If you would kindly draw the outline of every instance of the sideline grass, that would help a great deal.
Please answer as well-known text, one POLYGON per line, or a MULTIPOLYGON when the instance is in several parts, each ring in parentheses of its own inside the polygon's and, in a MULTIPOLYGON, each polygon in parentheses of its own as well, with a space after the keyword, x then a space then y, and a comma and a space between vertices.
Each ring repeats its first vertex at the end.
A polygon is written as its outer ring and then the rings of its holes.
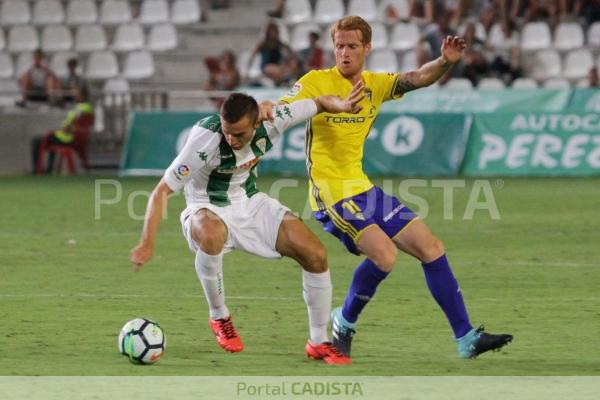
MULTIPOLYGON (((500 353, 487 354, 474 361, 458 359, 449 326, 428 293, 418 262, 401 255, 395 269, 361 318, 353 349, 354 365, 336 369, 304 358, 303 348, 307 335, 305 307, 301 295, 301 273, 291 260, 265 260, 236 251, 225 256, 225 285, 229 308, 247 347, 241 354, 226 354, 217 346, 208 327, 205 301, 193 267, 193 256, 182 237, 178 217, 184 201, 181 195, 170 201, 169 218, 162 224, 153 261, 137 274, 132 273, 127 254, 138 238, 142 222, 128 218, 128 196, 136 191, 150 191, 157 179, 122 179, 123 201, 102 208, 102 219, 94 220, 94 178, 47 178, 0 178, 0 227, 0 375, 598 375, 600 371, 600 313, 598 223, 600 219, 600 179, 510 179, 490 182, 502 218, 493 221, 485 211, 476 211, 473 220, 462 220, 473 182, 454 190, 454 219, 443 219, 443 191, 425 180, 427 187, 411 190, 428 201, 429 213, 425 220, 444 241, 474 324, 485 323, 490 332, 507 331, 515 335, 515 341, 500 353), (159 320, 168 337, 167 355, 156 365, 148 367, 133 366, 117 353, 116 339, 121 325, 139 315, 159 320)), ((334 306, 342 302, 352 271, 360 259, 344 252, 340 245, 310 220, 308 224, 327 246, 334 285, 334 306)), ((280 200, 297 212, 305 208, 306 180, 300 180, 297 188, 283 191, 280 200)), ((138 196, 130 202, 135 213, 142 215, 146 198, 138 196)), ((275 180, 260 178, 260 187, 267 192, 275 180)), ((102 198, 110 198, 116 193, 109 185, 103 187, 102 198)), ((396 193, 401 180, 392 181, 396 193)))

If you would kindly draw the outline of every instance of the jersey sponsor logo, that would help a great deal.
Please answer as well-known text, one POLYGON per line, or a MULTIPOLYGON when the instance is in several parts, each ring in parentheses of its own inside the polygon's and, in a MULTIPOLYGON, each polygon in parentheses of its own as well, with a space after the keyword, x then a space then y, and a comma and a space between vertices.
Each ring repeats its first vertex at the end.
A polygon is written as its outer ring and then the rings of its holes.
POLYGON ((364 117, 345 117, 333 116, 329 116, 325 115, 324 118, 326 122, 336 124, 346 124, 361 123, 365 122, 366 118, 364 117))
POLYGON ((291 119, 292 119, 292 116, 290 108, 287 106, 282 107, 284 108, 280 108, 276 109, 275 116, 277 118, 284 120, 286 116, 287 117, 291 119))
POLYGON ((401 210, 405 207, 405 206, 401 204, 392 210, 391 212, 384 216, 383 221, 386 222, 387 222, 395 215, 401 210))
POLYGON ((246 170, 250 170, 252 168, 258 163, 260 159, 257 157, 252 160, 235 167, 231 168, 217 168, 218 172, 221 173, 232 174, 241 172, 246 170))
POLYGON ((298 82, 297 81, 289 91, 288 90, 287 97, 295 97, 301 91, 303 87, 301 83, 298 82))

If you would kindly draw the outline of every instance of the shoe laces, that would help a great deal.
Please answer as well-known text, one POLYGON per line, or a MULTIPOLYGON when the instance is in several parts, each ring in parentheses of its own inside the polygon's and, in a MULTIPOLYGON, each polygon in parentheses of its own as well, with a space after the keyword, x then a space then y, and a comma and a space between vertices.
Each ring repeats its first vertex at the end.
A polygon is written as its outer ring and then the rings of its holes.
POLYGON ((234 338, 238 336, 237 332, 231 320, 231 319, 224 320, 223 318, 223 320, 219 320, 220 324, 220 329, 223 333, 226 339, 230 339, 234 338))

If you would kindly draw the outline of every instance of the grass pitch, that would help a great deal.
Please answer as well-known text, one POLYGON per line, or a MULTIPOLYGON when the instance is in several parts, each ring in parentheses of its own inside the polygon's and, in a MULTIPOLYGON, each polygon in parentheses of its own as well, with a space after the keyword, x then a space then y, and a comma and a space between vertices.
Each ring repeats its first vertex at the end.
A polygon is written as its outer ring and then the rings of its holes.
MULTIPOLYGON (((383 284, 361 318, 353 349, 353 366, 332 367, 305 358, 303 349, 307 336, 306 310, 301 296, 301 271, 292 260, 266 260, 236 251, 225 256, 224 271, 227 302, 247 348, 240 354, 227 354, 218 347, 208 327, 206 303, 193 267, 193 256, 182 237, 178 217, 184 203, 182 195, 171 199, 168 218, 161 226, 154 258, 140 273, 133 273, 127 255, 138 239, 142 222, 128 217, 128 208, 142 216, 146 197, 130 195, 152 189, 157 179, 121 179, 122 201, 101 207, 101 219, 95 219, 95 178, 47 178, 0 178, 0 375, 598 375, 600 354, 600 252, 598 226, 600 219, 600 179, 509 179, 490 182, 501 219, 493 220, 487 211, 476 211, 472 220, 462 219, 474 181, 467 181, 466 188, 454 190, 453 219, 443 219, 443 192, 428 181, 426 187, 411 191, 426 200, 430 208, 425 221, 443 241, 460 284, 474 325, 485 323, 489 332, 513 332, 516 340, 500 353, 486 354, 475 360, 459 360, 448 324, 426 289, 419 263, 407 256, 400 256, 395 270, 383 284), (134 366, 117 353, 117 335, 123 323, 139 315, 159 320, 168 337, 167 354, 155 366, 134 366)), ((334 305, 341 304, 354 268, 361 259, 345 252, 334 238, 323 233, 313 219, 307 222, 327 246, 334 287, 334 305)), ((282 192, 281 201, 299 213, 305 208, 306 180, 300 180, 297 188, 282 192)), ((112 198, 118 191, 106 184, 100 194, 103 199, 112 198)), ((260 187, 267 192, 275 180, 261 177, 260 187)), ((400 180, 395 179, 392 187, 397 190, 400 180)))

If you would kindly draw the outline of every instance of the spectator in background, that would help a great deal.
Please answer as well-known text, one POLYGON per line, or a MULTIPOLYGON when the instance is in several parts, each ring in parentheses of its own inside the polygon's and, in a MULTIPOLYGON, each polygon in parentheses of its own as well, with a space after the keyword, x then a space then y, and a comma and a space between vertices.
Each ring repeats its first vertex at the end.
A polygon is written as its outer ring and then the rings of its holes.
POLYGON ((256 55, 260 52, 261 60, 261 72, 268 78, 273 81, 275 86, 287 84, 290 79, 295 79, 298 74, 298 61, 292 49, 280 40, 278 24, 270 21, 266 28, 264 37, 260 40, 252 51, 248 60, 247 66, 247 70, 249 70, 256 55))
POLYGON ((513 21, 507 18, 502 18, 501 25, 502 39, 495 43, 488 43, 488 47, 493 53, 491 67, 492 71, 496 73, 507 85, 521 76, 522 72, 520 64, 520 36, 515 24, 513 21))
POLYGON ((588 87, 593 88, 597 88, 600 86, 598 78, 598 71, 596 67, 594 67, 589 70, 587 77, 588 81, 588 87))
POLYGON ((68 113, 60 128, 50 132, 43 136, 32 139, 32 159, 34 172, 50 174, 52 172, 54 161, 54 153, 49 153, 45 171, 35 171, 37 165, 41 146, 56 145, 74 147, 76 143, 76 134, 83 134, 77 130, 82 128, 84 118, 88 119, 85 123, 85 128, 89 129, 93 126, 94 116, 94 106, 89 101, 88 90, 85 86, 80 90, 74 88, 75 101, 75 105, 68 113))
POLYGON ((325 54, 319 42, 320 37, 319 33, 314 31, 309 33, 309 47, 300 51, 298 57, 301 64, 302 74, 314 69, 320 69, 324 68, 325 64, 325 54))
MULTIPOLYGON (((211 91, 233 91, 240 83, 240 75, 236 65, 236 57, 232 50, 225 50, 220 56, 219 58, 211 57, 207 57, 205 60, 205 64, 209 72, 209 80, 204 84, 203 89, 211 91)), ((220 107, 225 97, 212 98, 212 99, 216 107, 220 107)))
POLYGON ((448 11, 445 11, 436 18, 436 23, 431 24, 427 27, 425 29, 423 37, 423 41, 429 45, 429 59, 437 59, 441 54, 441 48, 446 36, 456 36, 456 32, 451 27, 452 12, 448 11))
POLYGON ((63 101, 67 102, 71 102, 75 100, 77 91, 81 92, 83 91, 87 92, 87 83, 85 79, 78 73, 79 62, 77 58, 70 58, 67 62, 67 67, 68 71, 67 76, 63 79, 62 83, 63 95, 63 101))
POLYGON ((485 43, 476 36, 476 26, 474 22, 467 23, 464 35, 464 39, 467 45, 463 58, 462 63, 459 64, 454 75, 466 78, 470 80, 475 87, 477 85, 480 79, 488 74, 489 70, 489 66, 484 56, 485 48, 485 43))
POLYGON ((56 75, 50 68, 46 66, 44 61, 45 57, 44 53, 38 49, 33 53, 33 64, 19 77, 19 81, 22 98, 16 104, 22 107, 26 106, 27 101, 36 102, 48 102, 51 106, 60 103, 60 95, 61 87, 60 82, 56 75))
POLYGON ((589 25, 596 21, 600 21, 600 0, 575 0, 574 11, 578 15, 585 17, 587 25, 589 25))
POLYGON ((546 21, 552 30, 558 25, 559 19, 559 9, 558 0, 529 0, 524 13, 524 22, 526 23, 536 21, 546 21))

